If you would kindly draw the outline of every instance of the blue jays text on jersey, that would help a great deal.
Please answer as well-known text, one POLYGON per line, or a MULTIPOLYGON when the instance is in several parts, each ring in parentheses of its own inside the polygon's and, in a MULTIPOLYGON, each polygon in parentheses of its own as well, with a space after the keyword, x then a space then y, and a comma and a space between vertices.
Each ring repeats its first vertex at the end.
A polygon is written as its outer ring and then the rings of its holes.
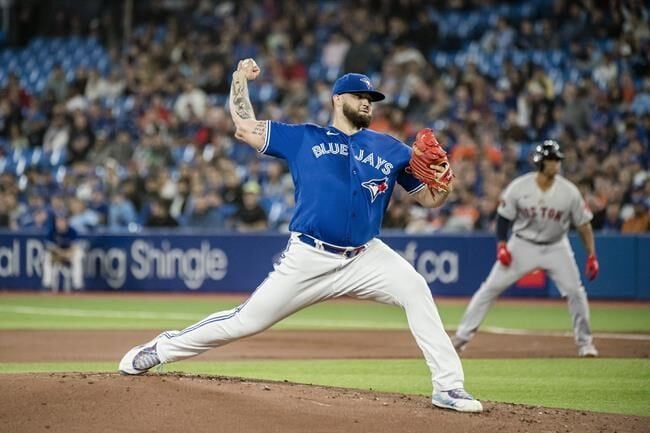
MULTIPOLYGON (((383 158, 379 155, 375 156, 373 152, 366 154, 364 149, 360 149, 359 154, 354 156, 357 161, 371 165, 380 170, 386 175, 390 174, 393 167, 393 164, 383 158)), ((337 155, 347 156, 349 151, 347 143, 330 142, 326 143, 321 143, 312 147, 312 151, 317 159, 318 158, 324 155, 337 155)))
POLYGON ((325 242, 340 246, 359 246, 365 244, 379 233, 383 217, 395 184, 399 182, 411 195, 426 187, 423 183, 405 171, 410 159, 412 150, 407 145, 388 135, 365 129, 351 135, 346 134, 334 127, 323 127, 312 124, 302 124, 292 125, 268 121, 265 144, 259 152, 286 160, 294 181, 296 206, 289 230, 303 233, 325 242))

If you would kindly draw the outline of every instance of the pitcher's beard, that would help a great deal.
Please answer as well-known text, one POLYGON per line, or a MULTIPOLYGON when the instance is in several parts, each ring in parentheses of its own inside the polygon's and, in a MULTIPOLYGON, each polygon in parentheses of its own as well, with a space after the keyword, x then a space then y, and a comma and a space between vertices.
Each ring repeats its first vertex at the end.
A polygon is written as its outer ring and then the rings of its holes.
POLYGON ((350 105, 344 103, 343 108, 343 112, 344 116, 348 119, 353 126, 357 128, 367 128, 370 124, 372 116, 369 114, 360 113, 359 111, 355 111, 350 105))

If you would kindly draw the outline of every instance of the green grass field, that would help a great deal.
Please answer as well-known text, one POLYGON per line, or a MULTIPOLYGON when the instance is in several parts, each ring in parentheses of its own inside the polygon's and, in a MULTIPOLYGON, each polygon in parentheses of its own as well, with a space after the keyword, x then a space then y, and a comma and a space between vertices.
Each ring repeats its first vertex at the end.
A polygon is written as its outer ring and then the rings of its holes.
MULTIPOLYGON (((467 388, 478 397, 485 400, 646 416, 650 416, 650 360, 646 359, 463 359, 467 388)), ((236 298, 218 299, 212 297, 149 299, 142 297, 68 297, 5 295, 0 297, 0 330, 25 329, 179 329, 213 312, 234 307, 239 303, 236 298)), ((166 366, 166 370, 297 382, 402 393, 428 395, 431 386, 429 374, 423 360, 339 360, 305 361, 181 362, 166 366)), ((353 329, 407 329, 402 311, 397 308, 368 302, 331 302, 310 307, 279 323, 275 329, 311 329, 330 330, 353 329)), ((571 328, 569 316, 564 303, 498 303, 490 313, 484 325, 499 328, 522 329, 525 322, 527 330, 542 331, 567 331, 571 328)), ((650 333, 650 305, 636 306, 594 303, 591 308, 594 332, 629 332, 650 333)), ((115 363, 0 363, 0 373, 74 371, 115 372, 115 363)), ((464 309, 464 303, 441 300, 439 309, 445 323, 452 329, 458 323, 464 309)))

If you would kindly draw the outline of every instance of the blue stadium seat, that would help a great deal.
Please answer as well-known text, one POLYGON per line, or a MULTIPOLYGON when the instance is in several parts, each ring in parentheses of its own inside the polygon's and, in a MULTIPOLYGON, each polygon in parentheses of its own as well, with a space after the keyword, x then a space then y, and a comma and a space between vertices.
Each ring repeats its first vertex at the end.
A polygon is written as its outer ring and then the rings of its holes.
POLYGON ((45 45, 45 38, 41 37, 37 37, 33 39, 32 39, 29 44, 30 45, 27 45, 33 49, 41 49, 46 46, 45 45))
POLYGON ((459 67, 463 67, 467 61, 467 54, 463 52, 458 52, 454 54, 454 56, 453 61, 455 65, 459 67))
POLYGON ((29 157, 29 165, 32 166, 40 166, 44 155, 44 153, 41 148, 37 147, 32 149, 31 154, 29 157))
POLYGON ((17 160, 15 162, 14 172, 17 176, 21 176, 24 172, 27 167, 27 160, 23 157, 22 156, 17 160))
POLYGON ((65 163, 66 159, 66 156, 65 151, 61 150, 56 150, 51 153, 49 158, 49 162, 52 167, 57 167, 65 163))
POLYGON ((58 184, 62 184, 64 179, 67 172, 67 168, 63 165, 61 165, 57 167, 56 168, 54 176, 55 179, 58 184))

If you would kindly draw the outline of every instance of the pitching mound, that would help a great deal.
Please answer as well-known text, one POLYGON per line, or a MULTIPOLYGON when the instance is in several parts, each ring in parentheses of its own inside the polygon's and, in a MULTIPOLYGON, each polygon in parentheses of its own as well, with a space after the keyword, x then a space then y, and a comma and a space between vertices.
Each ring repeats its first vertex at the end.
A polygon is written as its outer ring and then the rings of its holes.
POLYGON ((255 432, 276 433, 355 432, 363 433, 426 432, 439 431, 497 433, 520 431, 534 432, 648 432, 650 419, 646 418, 485 402, 485 412, 478 414, 464 414, 433 408, 427 398, 393 394, 365 392, 316 386, 215 377, 183 376, 170 374, 129 377, 112 374, 71 374, 0 375, 0 431, 16 433, 51 432, 71 433, 144 432, 167 433, 190 432, 255 432))
MULTIPOLYGON (((270 432, 289 433, 324 432, 341 433, 424 432, 439 431, 495 433, 512 432, 650 432, 650 418, 646 418, 486 402, 483 414, 463 414, 434 408, 428 398, 285 383, 168 374, 128 377, 115 374, 38 374, 0 375, 0 432, 23 433, 45 432, 80 433, 132 432, 172 433, 227 432, 270 432)), ((247 359, 385 358, 421 358, 421 354, 408 331, 376 332, 318 332, 269 331, 203 354, 196 360, 247 359)), ((154 337, 155 331, 0 331, 0 362, 93 361, 117 361, 129 347, 154 337)), ((553 336, 513 336, 480 334, 462 356, 471 357, 526 357, 575 356, 575 347, 571 337, 553 336)), ((629 357, 650 357, 650 341, 613 338, 598 338, 597 343, 602 356, 629 357)))

